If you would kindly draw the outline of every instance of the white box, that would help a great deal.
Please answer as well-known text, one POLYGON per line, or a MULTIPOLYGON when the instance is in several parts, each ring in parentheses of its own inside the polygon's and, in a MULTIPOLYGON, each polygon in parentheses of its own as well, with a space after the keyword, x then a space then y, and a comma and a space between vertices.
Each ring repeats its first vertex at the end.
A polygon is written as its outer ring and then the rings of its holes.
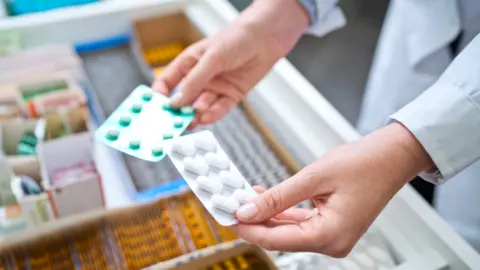
POLYGON ((104 202, 101 177, 99 173, 92 175, 85 176, 81 178, 77 178, 75 182, 71 182, 59 185, 53 185, 51 177, 56 171, 81 163, 87 163, 94 162, 93 158, 92 137, 90 133, 85 132, 58 139, 53 140, 42 143, 37 146, 37 153, 41 170, 42 184, 49 196, 51 201, 54 214, 58 219, 67 216, 105 207, 104 202))
POLYGON ((18 203, 21 207, 22 213, 22 217, 25 221, 28 229, 34 228, 42 225, 48 222, 55 220, 55 216, 53 211, 50 196, 46 193, 35 195, 30 195, 19 199, 18 203))
POLYGON ((16 204, 17 201, 15 196, 11 188, 11 182, 14 176, 13 172, 10 167, 7 160, 4 158, 0 158, 0 206, 4 206, 14 204, 16 204))
MULTIPOLYGON (((52 208, 49 195, 45 192, 37 195, 27 195, 17 199, 18 204, 21 206, 22 216, 26 223, 28 229, 36 227, 50 221, 55 220, 55 217, 52 208)), ((31 178, 41 185, 41 181, 40 168, 36 156, 32 157, 14 160, 10 159, 9 164, 15 176, 26 176, 31 178)))

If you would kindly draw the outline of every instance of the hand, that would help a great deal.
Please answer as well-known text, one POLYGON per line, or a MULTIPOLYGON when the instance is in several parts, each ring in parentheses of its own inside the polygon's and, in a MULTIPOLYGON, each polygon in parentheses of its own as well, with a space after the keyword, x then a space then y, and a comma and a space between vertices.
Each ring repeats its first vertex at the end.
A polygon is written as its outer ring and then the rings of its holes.
POLYGON ((180 106, 191 105, 197 110, 197 117, 189 128, 193 128, 196 124, 210 124, 220 119, 248 93, 253 86, 261 80, 278 59, 284 56, 293 46, 308 25, 308 15, 301 5, 295 0, 257 0, 248 8, 232 23, 218 34, 194 44, 188 48, 171 63, 155 81, 152 88, 165 95, 169 95, 172 90, 177 87, 177 92, 172 99, 172 105, 176 107, 180 106))
POLYGON ((359 140, 334 149, 289 179, 262 193, 236 212, 237 218, 243 223, 231 227, 240 237, 269 250, 314 252, 321 253, 334 257, 342 257, 346 256, 385 206, 399 189, 421 171, 433 167, 433 163, 423 148, 409 131, 400 124, 394 123, 359 140), (307 199, 313 200, 317 212, 309 219, 309 210, 290 208, 293 206, 307 199))

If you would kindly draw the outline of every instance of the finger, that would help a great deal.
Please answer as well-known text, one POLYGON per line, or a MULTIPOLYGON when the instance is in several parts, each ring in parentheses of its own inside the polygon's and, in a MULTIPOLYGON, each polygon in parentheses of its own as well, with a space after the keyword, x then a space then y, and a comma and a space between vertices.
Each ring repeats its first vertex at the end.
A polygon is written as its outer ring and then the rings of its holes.
POLYGON ((199 122, 197 118, 194 118, 188 127, 187 130, 191 131, 191 130, 195 129, 198 125, 199 122))
MULTIPOLYGON (((274 219, 279 220, 288 220, 300 222, 312 216, 312 210, 308 209, 298 208, 290 208, 281 213, 274 217, 274 219)), ((265 187, 259 186, 253 186, 252 188, 259 194, 260 194, 266 191, 265 187)))
POLYGON ((241 224, 231 227, 234 232, 241 238, 249 242, 268 250, 272 250, 292 252, 301 252, 310 251, 319 252, 325 243, 321 237, 329 232, 323 231, 322 232, 324 220, 321 216, 318 216, 302 223, 294 224, 284 224, 272 226, 271 221, 265 224, 241 224))
POLYGON ((180 55, 175 59, 165 68, 164 72, 156 78, 152 86, 152 89, 166 96, 170 95, 173 90, 195 65, 197 63, 197 59, 195 55, 186 53, 180 55))
POLYGON ((192 103, 197 97, 201 91, 203 89, 207 86, 208 82, 217 75, 219 69, 219 65, 218 58, 216 51, 212 50, 213 51, 208 51, 203 54, 195 65, 179 84, 178 87, 178 91, 172 98, 172 106, 179 107, 187 105, 192 103))
POLYGON ((275 216, 275 219, 282 220, 290 220, 294 221, 301 222, 307 219, 311 214, 311 210, 307 209, 297 208, 290 208, 275 216))
POLYGON ((152 86, 153 90, 161 93, 164 95, 168 96, 172 91, 191 70, 196 64, 207 47, 207 39, 205 39, 189 47, 171 62, 167 66, 164 70, 155 80, 152 86))
POLYGON ((304 169, 295 175, 261 194, 248 203, 239 208, 236 213, 237 218, 242 222, 247 223, 258 223, 269 219, 281 213, 287 209, 309 198, 313 197, 314 188, 313 184, 314 182, 313 175, 304 169))
POLYGON ((202 124, 209 124, 213 123, 217 121, 225 115, 230 109, 236 105, 236 101, 227 96, 222 96, 211 106, 209 110, 204 113, 200 120, 202 124))
POLYGON ((218 76, 214 78, 213 78, 208 84, 206 88, 211 89, 217 93, 217 94, 222 95, 228 96, 237 102, 238 102, 243 99, 243 98, 247 92, 247 91, 242 90, 239 86, 239 84, 235 84, 232 80, 228 80, 225 76, 218 76))
POLYGON ((196 110, 200 112, 204 112, 208 110, 216 100, 218 100, 219 95, 212 91, 206 90, 204 90, 199 96, 197 100, 194 102, 193 106, 196 110))
POLYGON ((265 192, 266 189, 262 186, 253 186, 252 188, 259 194, 265 192))

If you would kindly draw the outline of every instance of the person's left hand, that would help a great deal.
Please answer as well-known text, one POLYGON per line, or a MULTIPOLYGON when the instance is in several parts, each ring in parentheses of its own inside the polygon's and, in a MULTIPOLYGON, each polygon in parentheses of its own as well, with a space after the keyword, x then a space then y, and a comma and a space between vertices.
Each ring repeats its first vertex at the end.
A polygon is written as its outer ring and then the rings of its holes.
POLYGON ((422 170, 433 167, 432 162, 423 148, 409 131, 399 123, 390 125, 359 140, 334 149, 292 177, 264 192, 260 187, 255 189, 261 194, 239 209, 235 214, 241 223, 232 227, 238 236, 267 250, 315 252, 335 257, 343 257, 347 255, 389 201, 400 188, 422 170), (312 199, 318 212, 309 218, 310 210, 290 208, 305 200, 312 199))
POLYGON ((245 97, 248 93, 269 71, 274 64, 291 50, 304 31, 309 26, 308 14, 300 3, 295 0, 256 0, 231 23, 214 36, 202 40, 190 46, 169 64, 161 74, 156 78, 152 88, 164 95, 170 95, 176 87, 176 92, 171 99, 171 104, 174 108, 189 105, 195 108, 197 113, 188 129, 192 129, 198 124, 205 125, 214 123, 223 117, 238 103, 245 97))

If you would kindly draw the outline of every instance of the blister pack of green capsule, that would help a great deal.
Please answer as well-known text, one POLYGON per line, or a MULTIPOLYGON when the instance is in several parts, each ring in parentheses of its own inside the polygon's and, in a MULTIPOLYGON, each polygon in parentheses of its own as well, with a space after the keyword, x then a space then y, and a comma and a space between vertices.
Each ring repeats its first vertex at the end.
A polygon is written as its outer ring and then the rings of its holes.
POLYGON ((170 107, 170 99, 167 97, 155 92, 150 88, 144 85, 140 85, 129 95, 111 115, 99 128, 95 134, 96 139, 119 151, 138 158, 149 161, 154 162, 161 160, 165 156, 164 149, 164 145, 166 141, 179 136, 185 131, 195 116, 195 110, 191 107, 174 108, 170 107))

